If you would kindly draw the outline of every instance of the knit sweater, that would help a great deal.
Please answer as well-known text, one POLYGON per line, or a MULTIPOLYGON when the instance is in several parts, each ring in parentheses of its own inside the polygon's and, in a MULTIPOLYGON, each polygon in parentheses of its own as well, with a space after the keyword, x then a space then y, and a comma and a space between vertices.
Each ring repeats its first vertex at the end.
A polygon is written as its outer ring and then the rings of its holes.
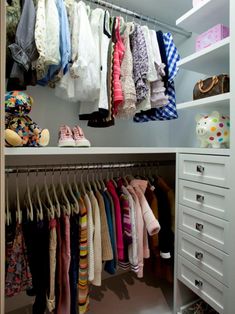
POLYGON ((113 260, 113 254, 111 242, 109 232, 106 214, 105 209, 104 199, 103 198, 99 191, 98 190, 94 192, 97 199, 100 212, 101 226, 101 231, 102 251, 102 260, 105 261, 113 260))
POLYGON ((88 262, 89 260, 88 267, 88 278, 90 282, 94 280, 94 242, 93 244, 94 229, 92 213, 92 207, 91 202, 87 194, 85 194, 84 198, 84 202, 87 209, 88 227, 88 231, 87 229, 88 235, 88 262))

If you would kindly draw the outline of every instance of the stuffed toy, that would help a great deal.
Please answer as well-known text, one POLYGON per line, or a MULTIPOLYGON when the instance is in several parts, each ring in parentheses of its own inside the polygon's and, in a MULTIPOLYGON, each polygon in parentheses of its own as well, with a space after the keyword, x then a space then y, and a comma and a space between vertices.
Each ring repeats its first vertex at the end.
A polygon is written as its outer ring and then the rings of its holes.
POLYGON ((5 140, 6 146, 19 147, 32 147, 47 146, 49 142, 50 137, 48 129, 41 129, 29 116, 33 103, 33 99, 29 96, 23 92, 19 91, 12 91, 5 94, 5 140))

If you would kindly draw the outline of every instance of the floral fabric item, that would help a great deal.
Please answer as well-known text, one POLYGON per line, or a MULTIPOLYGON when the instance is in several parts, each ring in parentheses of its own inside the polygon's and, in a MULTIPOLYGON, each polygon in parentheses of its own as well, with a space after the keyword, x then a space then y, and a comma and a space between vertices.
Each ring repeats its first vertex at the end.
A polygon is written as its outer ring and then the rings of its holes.
POLYGON ((15 236, 13 240, 8 242, 6 248, 6 271, 5 288, 5 292, 6 296, 10 297, 14 296, 27 289, 32 289, 32 276, 29 267, 28 262, 26 245, 23 237, 22 226, 21 224, 17 223, 16 226, 15 236))

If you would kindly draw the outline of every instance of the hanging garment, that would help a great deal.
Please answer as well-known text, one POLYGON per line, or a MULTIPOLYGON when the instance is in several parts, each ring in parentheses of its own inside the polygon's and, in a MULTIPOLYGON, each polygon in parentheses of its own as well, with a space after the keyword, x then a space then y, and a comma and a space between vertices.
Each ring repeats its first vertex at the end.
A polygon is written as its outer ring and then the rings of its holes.
POLYGON ((121 66, 123 59, 125 51, 125 47, 122 41, 120 33, 120 17, 116 17, 115 34, 115 41, 113 59, 113 112, 114 116, 116 115, 118 111, 118 107, 122 105, 124 100, 121 82, 120 80, 121 74, 121 66))
POLYGON ((79 314, 83 314, 87 312, 89 308, 89 297, 88 274, 88 225, 87 209, 85 206, 83 199, 80 197, 78 201, 79 201, 79 226, 80 230, 79 245, 80 254, 79 263, 79 273, 78 290, 78 294, 79 314))
POLYGON ((49 237, 49 256, 50 264, 49 266, 50 270, 50 275, 49 292, 47 296, 47 307, 49 312, 55 311, 54 310, 56 305, 55 294, 55 285, 56 265, 56 255, 57 243, 56 224, 56 219, 51 219, 49 223, 50 234, 49 237))
POLYGON ((128 191, 131 195, 133 199, 136 213, 136 221, 137 233, 138 245, 137 249, 138 255, 138 270, 139 268, 137 275, 138 278, 143 278, 144 257, 144 251, 146 251, 146 248, 144 248, 144 223, 141 208, 138 197, 137 196, 134 189, 131 185, 128 185, 127 188, 128 191))
POLYGON ((120 202, 119 197, 117 193, 116 189, 112 180, 111 180, 107 182, 107 188, 112 197, 114 205, 115 210, 115 214, 116 234, 117 248, 118 256, 118 260, 123 260, 124 258, 124 251, 123 234, 122 219, 120 202))
POLYGON ((94 237, 93 241, 94 245, 94 279, 91 283, 96 286, 101 286, 101 282, 102 262, 102 254, 101 233, 101 226, 100 215, 99 206, 97 200, 94 195, 93 191, 89 191, 88 194, 89 198, 91 202, 93 216, 94 226, 94 237))
POLYGON ((38 54, 35 43, 34 34, 35 19, 36 17, 35 8, 32 0, 24 0, 23 5, 22 13, 20 19, 17 29, 15 38, 15 42, 8 47, 10 50, 11 55, 14 61, 9 80, 7 86, 7 90, 22 90, 26 89, 26 86, 30 84, 35 85, 37 80, 33 77, 32 68, 32 62, 38 58, 38 54))
POLYGON ((37 79, 39 80, 45 77, 47 73, 49 65, 57 65, 61 62, 60 55, 60 23, 58 11, 56 5, 55 0, 38 0, 37 13, 36 17, 35 32, 35 39, 36 45, 39 55, 39 57, 36 62, 37 79))
MULTIPOLYGON (((10 234, 8 233, 6 237, 7 242, 6 249, 6 266, 5 289, 5 296, 11 297, 17 295, 21 292, 32 288, 32 277, 29 266, 26 247, 23 235, 22 226, 21 224, 17 223, 15 228, 15 232, 10 234)), ((6 229, 8 232, 9 228, 6 229)))
POLYGON ((105 206, 105 210, 107 219, 108 226, 110 239, 112 247, 113 259, 109 261, 106 261, 104 268, 104 270, 108 272, 110 274, 115 274, 116 270, 116 266, 115 247, 114 232, 112 216, 111 208, 111 204, 109 199, 106 193, 106 191, 102 191, 100 192, 103 197, 105 206))
POLYGON ((70 314, 79 314, 78 311, 78 281, 79 259, 79 236, 80 232, 79 227, 79 214, 74 214, 70 216, 70 240, 71 260, 69 272, 70 287, 71 303, 70 314))
POLYGON ((161 227, 161 229, 159 233, 159 242, 160 256, 165 259, 167 259, 171 258, 173 252, 174 238, 173 231, 172 233, 171 226, 171 209, 170 209, 168 201, 167 196, 163 190, 158 186, 157 181, 156 181, 154 185, 155 185, 155 193, 157 197, 158 201, 158 206, 159 220, 161 227))
POLYGON ((113 260, 113 253, 110 236, 109 233, 107 218, 105 210, 105 206, 103 197, 102 196, 98 190, 94 192, 97 199, 100 212, 101 228, 101 232, 102 252, 102 261, 108 261, 113 260))
POLYGON ((69 313, 71 305, 70 287, 69 274, 69 270, 71 258, 70 245, 70 220, 68 216, 64 214, 61 217, 61 226, 60 224, 61 230, 61 262, 62 280, 60 284, 61 284, 62 288, 61 290, 62 298, 60 306, 60 311, 62 314, 69 313))
POLYGON ((80 101, 85 102, 98 100, 100 89, 100 80, 98 74, 97 68, 99 65, 97 62, 96 53, 97 53, 95 44, 88 15, 90 8, 85 6, 85 2, 81 1, 75 5, 74 9, 78 11, 74 15, 74 21, 78 23, 77 28, 73 27, 77 34, 78 34, 76 47, 77 51, 73 51, 74 47, 73 39, 72 42, 72 57, 74 60, 70 69, 62 78, 56 87, 55 91, 55 95, 63 99, 75 102, 80 101))
POLYGON ((147 85, 148 61, 148 57, 146 44, 143 31, 142 32, 141 26, 135 24, 135 28, 134 32, 130 35, 131 46, 133 58, 133 73, 136 91, 137 99, 137 103, 139 103, 147 97, 147 95, 149 88, 147 85))
POLYGON ((162 81, 163 79, 165 89, 167 90, 169 77, 168 63, 167 59, 165 46, 164 42, 163 33, 162 31, 157 31, 157 38, 160 51, 162 62, 165 66, 164 70, 165 74, 162 78, 162 81))
POLYGON ((88 232, 88 274, 88 278, 91 283, 94 279, 94 244, 93 240, 94 236, 94 228, 92 212, 92 207, 91 202, 87 194, 85 194, 84 199, 85 206, 87 210, 88 228, 87 232, 88 232))
POLYGON ((111 36, 109 28, 109 24, 106 23, 109 19, 109 13, 105 14, 107 13, 103 10, 98 8, 91 12, 90 22, 93 36, 95 44, 97 63, 97 68, 96 66, 97 73, 97 77, 99 81, 100 87, 99 97, 93 102, 89 101, 80 103, 79 112, 79 120, 87 120, 92 119, 95 113, 104 117, 107 117, 108 113, 108 102, 107 79, 107 67, 108 49, 111 36))
POLYGON ((60 314, 61 313, 62 295, 62 246, 61 227, 61 219, 59 218, 57 218, 56 227, 57 239, 57 243, 56 262, 56 285, 55 289, 56 295, 56 307, 55 312, 56 314, 60 314))
POLYGON ((122 37, 123 39, 123 43, 125 48, 125 52, 121 66, 121 81, 124 100, 123 104, 118 106, 116 117, 121 118, 128 118, 134 114, 136 109, 136 101, 137 103, 135 85, 133 77, 133 59, 130 44, 130 36, 131 34, 134 30, 134 23, 126 23, 126 27, 124 33, 122 37))
POLYGON ((20 0, 12 0, 9 4, 6 0, 6 78, 9 78, 14 61, 12 58, 9 50, 8 47, 15 42, 15 38, 18 24, 20 20, 21 13, 21 9, 20 0))
POLYGON ((131 195, 128 191, 126 187, 123 184, 121 188, 123 193, 123 194, 127 196, 128 198, 129 205, 131 216, 131 231, 132 243, 129 245, 128 250, 128 255, 131 268, 131 270, 135 272, 136 273, 138 273, 139 269, 138 260, 138 240, 136 220, 136 216, 135 205, 133 199, 131 195))
POLYGON ((25 241, 27 248, 27 252, 29 261, 30 269, 32 274, 33 290, 28 293, 30 295, 35 295, 35 299, 32 312, 34 314, 44 314, 46 309, 46 296, 49 286, 50 271, 49 270, 49 227, 48 222, 46 219, 42 221, 34 222, 26 221, 23 226, 25 241))
POLYGON ((61 0, 56 0, 56 6, 58 11, 59 19, 60 30, 59 31, 60 36, 59 39, 60 61, 58 64, 54 65, 50 65, 46 77, 45 77, 37 83, 44 86, 48 84, 52 87, 55 87, 55 83, 65 74, 67 73, 68 69, 69 62, 71 58, 71 47, 69 27, 67 14, 65 5, 63 1, 61 0))

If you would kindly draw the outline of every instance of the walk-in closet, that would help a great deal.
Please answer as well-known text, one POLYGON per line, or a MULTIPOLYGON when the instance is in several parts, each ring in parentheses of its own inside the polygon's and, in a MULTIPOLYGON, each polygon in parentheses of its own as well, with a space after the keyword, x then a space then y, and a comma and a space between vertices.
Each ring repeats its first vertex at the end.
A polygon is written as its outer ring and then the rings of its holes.
POLYGON ((235 3, 231 0, 148 0, 144 1, 121 0, 1 0, 0 16, 0 99, 1 103, 0 152, 0 314, 41 314, 45 313, 66 314, 155 314, 212 313, 233 314, 235 307, 235 250, 234 241, 235 165, 235 110, 233 104, 235 100, 235 62, 232 56, 235 49, 235 3))

